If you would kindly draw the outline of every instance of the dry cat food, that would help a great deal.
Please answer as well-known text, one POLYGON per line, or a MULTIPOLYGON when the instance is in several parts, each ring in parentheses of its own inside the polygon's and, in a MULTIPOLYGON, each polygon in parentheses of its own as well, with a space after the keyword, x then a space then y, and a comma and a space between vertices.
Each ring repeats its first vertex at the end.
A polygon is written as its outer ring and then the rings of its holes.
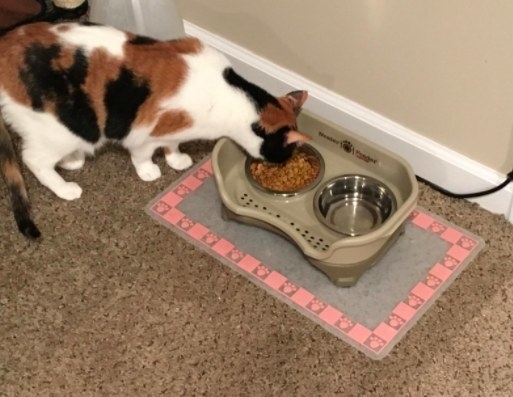
POLYGON ((314 181, 319 174, 320 170, 319 160, 313 155, 302 151, 296 151, 288 161, 282 164, 276 164, 260 161, 254 161, 250 166, 250 171, 255 181, 263 187, 272 190, 280 192, 294 192, 302 189, 314 181))

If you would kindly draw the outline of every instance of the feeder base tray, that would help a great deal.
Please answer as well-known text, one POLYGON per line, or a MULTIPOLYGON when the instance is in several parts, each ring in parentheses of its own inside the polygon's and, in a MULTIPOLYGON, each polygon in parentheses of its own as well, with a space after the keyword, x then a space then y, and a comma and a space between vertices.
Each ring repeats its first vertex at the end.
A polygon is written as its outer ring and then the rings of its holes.
MULTIPOLYGON (((374 266, 393 245, 396 242, 400 235, 404 234, 404 225, 398 228, 381 249, 370 257, 358 263, 351 264, 337 265, 320 261, 305 255, 306 260, 315 267, 323 272, 329 279, 332 283, 339 287, 350 287, 355 285, 363 274, 369 269, 374 266)), ((221 210, 223 220, 228 221, 235 221, 262 228, 282 236, 286 238, 293 243, 294 242, 288 235, 278 228, 264 221, 245 216, 239 215, 229 210, 223 203, 221 210)))

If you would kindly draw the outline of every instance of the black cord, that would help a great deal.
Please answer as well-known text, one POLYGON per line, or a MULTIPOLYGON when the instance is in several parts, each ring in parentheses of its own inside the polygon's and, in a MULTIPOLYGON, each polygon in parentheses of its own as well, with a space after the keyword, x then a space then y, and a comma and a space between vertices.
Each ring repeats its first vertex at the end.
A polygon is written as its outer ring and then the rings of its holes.
POLYGON ((418 175, 416 176, 417 180, 427 185, 434 190, 443 194, 449 197, 459 199, 466 199, 478 197, 491 194, 496 192, 502 189, 507 186, 511 182, 513 182, 513 170, 507 174, 506 180, 499 185, 490 189, 484 191, 471 193, 464 193, 460 194, 451 192, 433 183, 426 180, 418 175))

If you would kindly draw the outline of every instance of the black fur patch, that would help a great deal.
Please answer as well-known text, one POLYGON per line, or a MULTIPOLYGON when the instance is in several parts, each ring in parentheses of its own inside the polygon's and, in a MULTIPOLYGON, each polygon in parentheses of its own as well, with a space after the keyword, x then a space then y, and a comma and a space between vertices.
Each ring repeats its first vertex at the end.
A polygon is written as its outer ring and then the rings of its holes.
POLYGON ((260 137, 264 139, 260 149, 260 153, 264 158, 267 161, 274 163, 281 163, 287 161, 292 155, 296 144, 287 144, 287 134, 291 129, 288 127, 284 127, 271 134, 267 134, 256 122, 252 126, 253 131, 260 137))
POLYGON ((39 44, 34 44, 26 49, 24 58, 25 64, 24 68, 20 69, 19 74, 20 79, 23 83, 31 100, 31 105, 34 110, 43 111, 43 102, 49 97, 48 88, 53 85, 54 81, 57 83, 62 83, 55 76, 53 71, 49 66, 51 61, 59 56, 61 48, 57 44, 50 47, 45 47, 39 44), (45 81, 45 85, 41 84, 45 81))
POLYGON ((266 134, 266 132, 264 128, 262 128, 258 122, 256 122, 251 125, 251 126, 254 133, 258 136, 262 138, 265 138, 266 134))
POLYGON ((121 140, 127 135, 140 107, 150 95, 151 93, 148 83, 140 80, 128 69, 123 67, 117 79, 109 82, 106 87, 105 102, 107 113, 105 132, 106 138, 121 140))
POLYGON ((81 21, 77 22, 81 25, 86 26, 105 26, 103 25, 102 24, 89 21, 81 21))
POLYGON ((226 82, 234 87, 240 89, 254 102, 257 107, 258 111, 262 110, 266 105, 271 104, 277 107, 281 108, 280 104, 276 98, 260 87, 254 84, 249 82, 236 73, 232 68, 226 68, 223 73, 223 76, 226 82))
POLYGON ((154 39, 149 37, 143 36, 138 35, 129 41, 129 44, 136 45, 149 45, 157 43, 157 40, 154 39))
POLYGON ((14 215, 19 231, 24 235, 29 238, 35 239, 40 237, 41 233, 33 221, 30 214, 30 205, 17 186, 8 186, 10 190, 11 194, 11 201, 14 215))
POLYGON ((20 69, 19 76, 25 87, 30 98, 33 109, 37 111, 43 111, 45 102, 49 101, 55 104, 58 119, 71 131, 85 140, 92 143, 98 141, 100 134, 96 115, 87 95, 82 88, 88 72, 88 63, 86 55, 80 50, 75 51, 73 64, 68 69, 56 70, 52 67, 52 61, 57 59, 61 52, 61 48, 58 44, 47 47, 40 44, 33 44, 25 50, 24 68, 20 69))

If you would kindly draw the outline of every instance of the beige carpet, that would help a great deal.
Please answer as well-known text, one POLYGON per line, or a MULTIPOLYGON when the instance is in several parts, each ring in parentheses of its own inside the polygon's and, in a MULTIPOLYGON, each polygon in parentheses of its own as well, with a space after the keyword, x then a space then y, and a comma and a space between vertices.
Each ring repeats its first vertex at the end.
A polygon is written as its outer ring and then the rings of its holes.
MULTIPOLYGON (((65 173, 67 178, 79 182, 85 190, 79 202, 62 202, 26 173, 35 216, 45 238, 39 243, 29 243, 16 232, 3 185, 0 190, 0 396, 336 396, 510 396, 513 392, 513 261, 512 256, 513 226, 500 216, 493 215, 467 202, 451 200, 422 186, 419 204, 486 239, 487 247, 383 361, 374 362, 234 272, 154 222, 142 208, 181 174, 166 167, 162 157, 158 157, 164 176, 153 184, 139 181, 125 153, 111 147, 79 171, 65 173)), ((197 143, 184 146, 199 161, 211 148, 210 144, 197 143)))

